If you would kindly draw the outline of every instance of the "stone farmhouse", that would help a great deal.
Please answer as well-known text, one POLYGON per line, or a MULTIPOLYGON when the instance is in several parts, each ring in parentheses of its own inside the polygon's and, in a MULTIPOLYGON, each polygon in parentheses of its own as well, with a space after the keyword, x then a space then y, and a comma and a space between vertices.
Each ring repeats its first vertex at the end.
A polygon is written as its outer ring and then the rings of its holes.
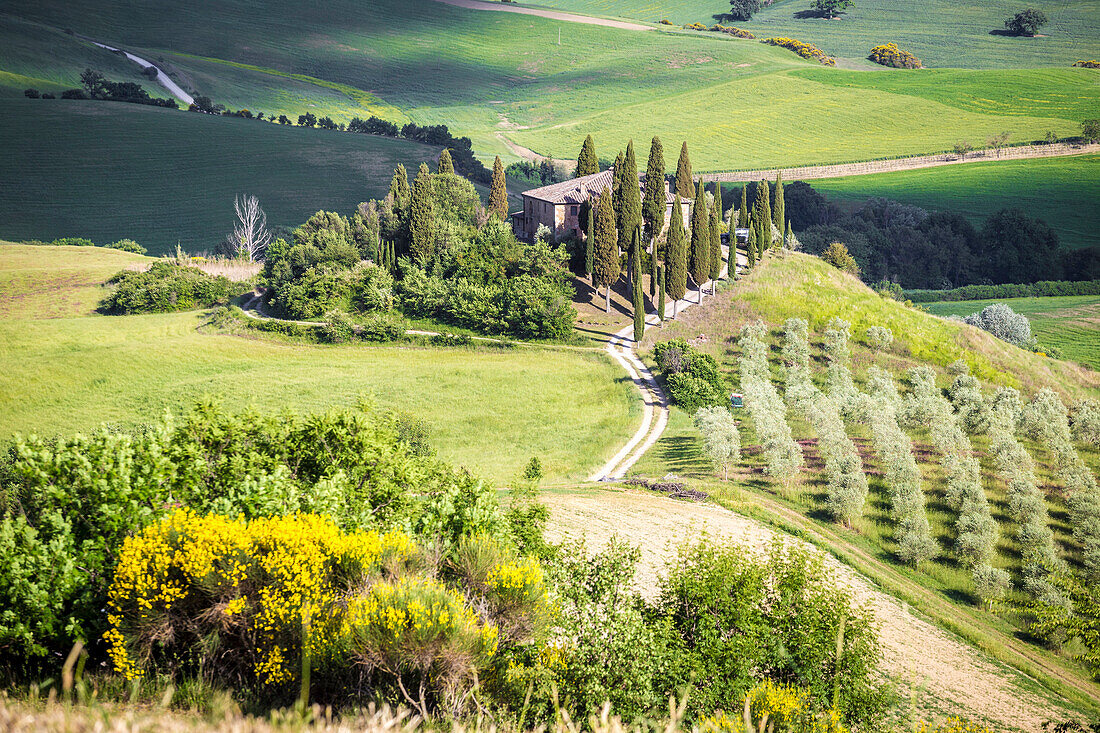
MULTIPOLYGON (((613 168, 598 173, 522 192, 523 209, 511 215, 513 230, 519 238, 529 241, 533 239, 540 225, 546 225, 558 238, 572 235, 579 237, 583 235, 581 216, 582 205, 588 202, 595 203, 604 188, 611 189, 614 175, 613 168)), ((663 231, 671 221, 672 208, 679 199, 685 226, 690 226, 693 201, 676 195, 665 180, 666 208, 663 231)), ((639 188, 644 198, 645 174, 639 174, 639 188)))

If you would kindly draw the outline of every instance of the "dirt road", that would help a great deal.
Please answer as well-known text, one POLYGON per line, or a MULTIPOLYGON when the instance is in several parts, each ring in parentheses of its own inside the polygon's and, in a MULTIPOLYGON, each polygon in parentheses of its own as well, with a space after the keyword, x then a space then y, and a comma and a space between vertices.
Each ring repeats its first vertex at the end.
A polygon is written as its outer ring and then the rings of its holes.
MULTIPOLYGON (((898 687, 903 700, 912 693, 918 713, 926 719, 951 715, 964 715, 1004 730, 1039 731, 1043 720, 1061 715, 1054 699, 1046 699, 1024 687, 1020 676, 1004 669, 965 642, 914 614, 907 605, 880 591, 852 569, 827 555, 823 557, 840 585, 848 588, 858 602, 869 607, 878 621, 884 654, 882 670, 898 687)), ((633 490, 591 489, 585 492, 543 495, 551 510, 550 534, 556 541, 566 536, 586 536, 591 550, 601 545, 614 534, 641 547, 642 557, 636 582, 639 592, 650 598, 656 594, 658 572, 674 554, 678 544, 698 537, 700 533, 740 543, 762 553, 777 536, 790 543, 803 542, 787 535, 781 535, 758 522, 715 505, 690 503, 633 490)))
POLYGON ((511 3, 486 2, 482 0, 435 0, 435 1, 469 9, 488 11, 498 11, 537 16, 549 19, 630 30, 653 30, 655 27, 631 22, 599 18, 558 11, 524 7, 511 3))

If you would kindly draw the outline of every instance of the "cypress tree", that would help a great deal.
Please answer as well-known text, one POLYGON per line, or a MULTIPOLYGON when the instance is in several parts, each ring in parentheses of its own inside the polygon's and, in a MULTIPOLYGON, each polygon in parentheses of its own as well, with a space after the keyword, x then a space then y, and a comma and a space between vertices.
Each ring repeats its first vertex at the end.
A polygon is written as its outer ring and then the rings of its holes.
POLYGON ((668 271, 666 285, 667 292, 674 302, 674 318, 676 314, 676 303, 686 295, 687 266, 687 244, 683 224, 682 208, 679 204, 673 207, 669 229, 666 248, 665 267, 668 271))
POLYGON ((768 185, 766 181, 761 181, 756 184, 755 198, 751 216, 751 222, 756 231, 756 240, 757 254, 762 256, 770 241, 770 231, 771 221, 770 210, 767 202, 768 196, 768 185))
POLYGON ((751 268, 756 264, 756 246, 758 235, 758 228, 755 222, 750 220, 748 240, 746 249, 747 257, 747 266, 751 268))
POLYGON ((747 200, 747 193, 748 185, 747 183, 742 186, 741 193, 741 201, 738 213, 737 226, 739 228, 748 228, 750 219, 749 214, 749 210, 747 200))
MULTIPOLYGON (((634 230, 642 225, 643 221, 641 195, 635 154, 632 139, 627 145, 622 181, 622 237, 630 236, 629 244, 632 249, 635 245, 633 238, 634 230)), ((641 276, 640 268, 635 270, 632 263, 631 279, 639 280, 641 276)), ((639 236, 636 244, 640 246, 642 241, 639 236)))
POLYGON ((775 204, 773 208, 773 221, 781 234, 784 232, 785 224, 785 202, 782 175, 781 170, 777 175, 776 185, 774 197, 775 197, 775 204))
POLYGON ((622 210, 623 174, 625 162, 625 156, 621 150, 617 155, 613 168, 612 197, 612 204, 617 232, 619 232, 619 236, 623 236, 622 232, 623 228, 622 210))
POLYGON ((437 166, 437 172, 440 174, 454 174, 453 160, 449 149, 445 148, 440 154, 437 166))
POLYGON ((586 241, 585 275, 591 277, 593 270, 594 236, 594 229, 595 211, 590 202, 586 202, 584 206, 587 212, 586 223, 587 224, 586 241))
POLYGON ((657 278, 657 261, 656 244, 654 241, 650 249, 650 272, 650 284, 649 293, 651 298, 655 295, 655 291, 657 278))
POLYGON ((667 203, 665 189, 665 174, 666 170, 662 144, 659 137, 653 136, 651 143, 651 147, 647 164, 645 183, 645 194, 642 206, 642 213, 646 228, 646 239, 652 243, 660 233, 664 223, 664 219, 667 203))
POLYGON ((677 165, 676 182, 675 190, 677 194, 687 199, 694 199, 696 195, 694 184, 693 175, 686 141, 683 141, 677 165))
POLYGON ((790 222, 788 220, 786 223, 786 229, 784 239, 784 247, 788 249, 793 249, 793 234, 791 228, 790 222))
POLYGON ((659 290, 658 313, 662 326, 665 319, 666 301, 666 266, 662 266, 659 270, 659 290))
POLYGON ((633 310, 634 342, 639 344, 644 334, 644 322, 645 316, 641 280, 641 264, 642 232, 640 223, 634 230, 632 246, 633 252, 633 268, 635 275, 633 286, 633 310))
POLYGON ((503 221, 507 219, 508 215, 508 209, 507 194, 504 168, 498 155, 496 156, 493 167, 492 181, 489 199, 489 213, 496 216, 503 221))
POLYGON ((431 178, 426 165, 423 163, 412 185, 409 222, 411 253, 413 258, 422 264, 427 262, 433 254, 435 241, 435 224, 434 203, 431 193, 431 178))
POLYGON ((410 193, 410 189, 408 181, 407 170, 403 164, 399 164, 395 169, 391 182, 389 191, 393 196, 395 209, 405 209, 408 204, 410 193))
POLYGON ((594 174, 599 172, 599 165, 592 136, 588 135, 584 141, 579 155, 577 161, 577 166, 575 172, 575 177, 580 177, 594 174))
POLYGON ((719 226, 719 216, 716 209, 712 209, 710 214, 709 229, 710 250, 709 264, 709 278, 712 282, 712 295, 715 291, 716 283, 721 273, 722 255, 719 226))
POLYGON ((691 254, 689 260, 689 267, 690 273, 698 289, 699 302, 701 303, 702 293, 702 284, 708 277, 710 269, 710 247, 709 208, 706 201, 706 195, 701 180, 696 188, 696 199, 693 207, 691 241, 691 254))
POLYGON ((594 232, 595 236, 594 254, 593 285, 597 288, 606 287, 606 312, 610 313, 610 287, 620 277, 620 265, 619 252, 616 242, 615 219, 610 191, 606 186, 600 194, 595 214, 594 232))

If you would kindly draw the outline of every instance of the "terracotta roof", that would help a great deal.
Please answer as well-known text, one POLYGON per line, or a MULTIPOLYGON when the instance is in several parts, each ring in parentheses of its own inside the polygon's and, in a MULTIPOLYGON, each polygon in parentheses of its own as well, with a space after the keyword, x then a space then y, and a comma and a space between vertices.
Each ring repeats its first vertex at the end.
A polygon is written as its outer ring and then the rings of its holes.
MULTIPOLYGON (((598 173, 561 182, 522 192, 522 196, 534 198, 556 204, 579 204, 588 201, 590 197, 597 196, 605 187, 611 190, 614 175, 613 168, 598 173)), ((666 185, 666 204, 672 204, 676 199, 675 194, 668 191, 666 185)), ((644 192, 645 174, 639 174, 639 188, 644 192)), ((691 203, 689 199, 683 198, 683 202, 691 203)))

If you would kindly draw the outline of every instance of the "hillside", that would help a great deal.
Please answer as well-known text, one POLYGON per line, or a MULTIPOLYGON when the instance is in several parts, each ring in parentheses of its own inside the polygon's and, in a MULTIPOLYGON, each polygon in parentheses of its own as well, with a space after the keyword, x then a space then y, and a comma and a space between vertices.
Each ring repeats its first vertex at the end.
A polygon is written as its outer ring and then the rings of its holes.
POLYGON ((874 73, 822 69, 785 50, 710 34, 626 30, 560 22, 524 15, 482 12, 433 3, 378 2, 367 17, 349 0, 339 0, 316 12, 277 0, 262 4, 204 2, 185 9, 93 3, 13 3, 9 13, 60 28, 75 26, 79 33, 164 59, 179 81, 197 91, 255 110, 271 112, 297 106, 322 110, 342 121, 372 109, 401 121, 447 125, 472 139, 479 155, 517 157, 501 136, 542 154, 572 160, 585 134, 592 133, 606 159, 629 139, 644 140, 657 133, 669 144, 686 137, 695 152, 695 171, 846 161, 948 150, 961 136, 978 142, 1007 130, 1014 141, 1041 139, 1049 130, 1062 137, 1078 133, 1082 111, 1096 108, 1100 81, 1090 70, 972 72, 963 80, 882 70, 874 73), (807 137, 793 121, 815 119, 815 134, 807 137), (1024 108, 1014 103, 1021 91, 1032 101, 1024 108), (975 97, 994 100, 988 109, 974 104, 975 97))
POLYGON ((939 0, 921 3, 899 3, 892 0, 859 0, 838 21, 828 21, 808 15, 809 0, 778 0, 754 15, 750 21, 729 21, 718 17, 729 10, 724 0, 660 0, 641 4, 632 0, 541 0, 540 4, 586 13, 633 18, 654 22, 666 18, 677 24, 696 22, 712 25, 717 19, 744 28, 760 36, 790 36, 813 44, 862 66, 871 47, 890 41, 917 54, 929 67, 1010 68, 1041 66, 1067 66, 1077 60, 1100 56, 1100 17, 1093 2, 1074 0, 1044 6, 1051 23, 1042 29, 1043 37, 1035 39, 1018 39, 992 33, 1003 29, 1003 21, 1020 9, 1019 3, 1008 0, 985 2, 951 2, 939 0))
POLYGON ((233 226, 233 198, 242 192, 258 196, 272 225, 295 227, 319 209, 349 212, 361 201, 385 196, 394 167, 401 163, 414 172, 422 161, 434 163, 440 150, 409 141, 289 127, 243 119, 210 116, 132 104, 65 100, 33 100, 6 99, 0 111, 0 143, 8 153, 0 159, 0 236, 15 240, 82 236, 101 243, 131 237, 156 254, 172 252, 178 243, 190 252, 214 251, 233 226))
MULTIPOLYGON (((781 482, 764 474, 765 455, 752 413, 738 410, 743 459, 725 481, 718 478, 702 455, 700 438, 688 414, 674 407, 665 434, 631 471, 636 475, 658 477, 673 474, 705 491, 724 506, 813 542, 897 597, 998 660, 1038 680, 1047 692, 1090 710, 1100 704, 1100 692, 1067 650, 1054 655, 1021 638, 1012 613, 990 613, 976 602, 970 576, 953 557, 956 513, 944 495, 946 480, 933 434, 923 428, 909 430, 924 492, 928 520, 940 555, 913 568, 898 560, 889 490, 872 431, 860 421, 846 423, 846 433, 855 445, 871 490, 862 514, 848 530, 825 511, 826 485, 821 437, 803 415, 788 407, 786 420, 805 457, 805 466, 794 478, 781 482)), ((971 327, 951 322, 874 294, 862 283, 815 258, 794 253, 768 257, 763 264, 701 308, 691 309, 662 329, 650 330, 642 350, 646 354, 654 342, 685 338, 717 359, 728 388, 740 392, 738 332, 741 326, 760 318, 767 324, 771 382, 784 393, 784 376, 778 365, 784 319, 795 317, 809 320, 811 368, 814 380, 825 390, 822 330, 833 315, 850 321, 851 372, 856 388, 867 390, 867 369, 873 365, 886 369, 904 391, 904 371, 919 364, 934 367, 941 388, 951 383, 945 367, 958 358, 965 359, 989 396, 996 385, 1016 386, 1027 400, 1040 388, 1050 386, 1066 401, 1100 395, 1100 373, 1020 350, 971 327), (864 343, 864 331, 873 324, 889 327, 896 337, 892 346, 879 355, 864 343)), ((993 563, 1011 573, 1013 584, 1018 583, 1022 555, 1004 483, 993 464, 989 438, 983 434, 970 436, 980 463, 980 482, 1000 530, 993 563)), ((1034 458, 1058 551, 1075 564, 1080 557, 1080 546, 1072 535, 1066 508, 1066 486, 1047 448, 1021 435, 1019 441, 1034 458)), ((1100 451, 1079 443, 1076 450, 1094 473, 1100 468, 1100 451)), ((1015 590, 1010 603, 1023 597, 1015 590)))
POLYGON ((0 441, 31 432, 46 436, 88 430, 104 422, 128 425, 147 423, 169 409, 178 414, 203 395, 216 395, 229 407, 274 410, 287 406, 306 411, 353 405, 361 396, 372 395, 380 406, 408 412, 424 420, 441 457, 502 483, 514 477, 533 455, 539 457, 549 480, 577 479, 614 453, 620 436, 628 433, 638 411, 615 365, 599 350, 417 348, 413 347, 315 346, 203 332, 204 314, 193 312, 138 316, 100 316, 89 312, 106 291, 99 284, 119 269, 147 264, 150 259, 99 248, 61 248, 0 244, 0 405, 0 441))
POLYGON ((1084 155, 1059 158, 963 164, 918 170, 814 180, 810 184, 833 200, 844 202, 859 202, 878 196, 932 210, 948 210, 966 215, 977 227, 985 217, 1005 208, 1019 208, 1055 226, 1063 247, 1076 248, 1100 245, 1100 156, 1084 155))

